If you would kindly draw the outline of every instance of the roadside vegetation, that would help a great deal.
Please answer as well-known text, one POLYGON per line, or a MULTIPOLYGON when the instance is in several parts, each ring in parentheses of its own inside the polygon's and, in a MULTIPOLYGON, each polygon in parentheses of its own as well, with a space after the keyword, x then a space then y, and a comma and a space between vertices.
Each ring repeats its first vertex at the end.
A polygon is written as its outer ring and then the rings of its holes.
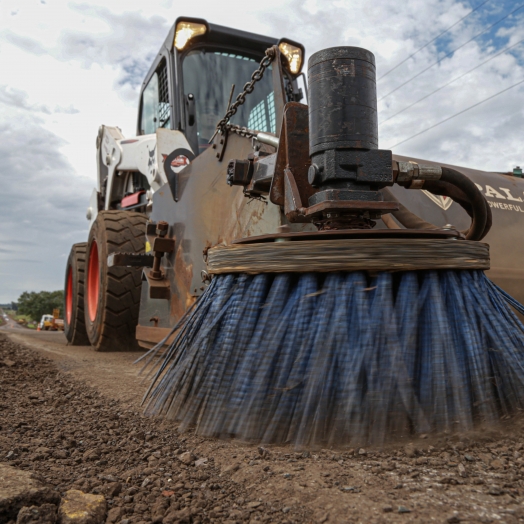
POLYGON ((17 311, 11 310, 7 312, 14 320, 27 327, 32 329, 36 329, 39 321, 44 314, 52 314, 54 309, 59 309, 61 314, 63 313, 64 295, 63 289, 57 291, 25 292, 21 294, 17 301, 18 307, 17 311))

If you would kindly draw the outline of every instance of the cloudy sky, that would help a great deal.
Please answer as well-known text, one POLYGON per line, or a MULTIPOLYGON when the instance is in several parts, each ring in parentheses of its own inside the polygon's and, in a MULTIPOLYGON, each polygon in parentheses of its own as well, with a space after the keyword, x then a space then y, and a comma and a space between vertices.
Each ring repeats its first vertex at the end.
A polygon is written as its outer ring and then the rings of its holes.
POLYGON ((338 45, 353 45, 368 48, 376 55, 378 81, 380 146, 402 154, 487 170, 506 171, 524 163, 523 85, 524 75, 524 12, 514 0, 374 0, 338 0, 267 0, 247 3, 243 0, 214 1, 148 0, 75 1, 61 0, 0 0, 0 182, 2 188, 0 210, 0 303, 15 300, 24 290, 52 290, 62 288, 65 264, 71 244, 87 240, 85 210, 96 178, 95 140, 99 124, 119 125, 126 137, 134 135, 139 87, 173 20, 182 15, 205 18, 211 22, 278 37, 285 36, 304 43, 308 55, 320 49, 338 45), (414 135, 506 89, 505 92, 411 139, 414 135))

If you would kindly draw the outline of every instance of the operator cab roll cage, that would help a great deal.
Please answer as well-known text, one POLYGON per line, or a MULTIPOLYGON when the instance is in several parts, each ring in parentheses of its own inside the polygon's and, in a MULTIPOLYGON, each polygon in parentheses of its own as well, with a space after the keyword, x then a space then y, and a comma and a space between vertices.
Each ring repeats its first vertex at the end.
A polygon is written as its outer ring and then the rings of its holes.
MULTIPOLYGON (((147 74, 141 88, 137 124, 137 135, 147 134, 141 121, 144 101, 144 92, 153 76, 165 67, 162 80, 167 85, 168 99, 161 102, 169 104, 163 121, 157 122, 156 126, 180 131, 184 134, 195 154, 199 154, 199 147, 196 126, 192 126, 190 111, 188 111, 188 102, 184 95, 183 70, 182 66, 184 59, 191 51, 203 48, 212 48, 222 52, 236 53, 254 59, 253 71, 258 68, 258 63, 263 57, 267 48, 285 42, 300 48, 304 58, 304 46, 288 39, 278 39, 209 23, 205 19, 179 17, 172 26, 161 48, 147 74), (178 22, 189 22, 206 25, 206 32, 191 39, 180 52, 174 45, 175 34, 178 22)), ((279 85, 279 89, 275 89, 276 135, 279 136, 284 104, 288 102, 302 100, 302 90, 298 88, 297 79, 302 73, 292 74, 282 66, 279 71, 273 68, 273 86, 279 85)), ((234 92, 239 92, 250 78, 241 78, 234 92)))

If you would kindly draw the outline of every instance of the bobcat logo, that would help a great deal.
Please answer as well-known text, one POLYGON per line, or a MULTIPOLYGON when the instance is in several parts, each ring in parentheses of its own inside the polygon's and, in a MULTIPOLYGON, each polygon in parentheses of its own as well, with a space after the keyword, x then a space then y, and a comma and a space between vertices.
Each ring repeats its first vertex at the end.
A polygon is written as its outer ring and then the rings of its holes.
POLYGON ((149 155, 148 164, 148 173, 151 179, 155 179, 156 175, 156 159, 155 155, 156 149, 156 144, 155 146, 152 150, 148 151, 149 155))
POLYGON ((149 151, 149 155, 148 166, 150 170, 155 164, 155 158, 156 144, 155 147, 154 146, 153 150, 149 151))

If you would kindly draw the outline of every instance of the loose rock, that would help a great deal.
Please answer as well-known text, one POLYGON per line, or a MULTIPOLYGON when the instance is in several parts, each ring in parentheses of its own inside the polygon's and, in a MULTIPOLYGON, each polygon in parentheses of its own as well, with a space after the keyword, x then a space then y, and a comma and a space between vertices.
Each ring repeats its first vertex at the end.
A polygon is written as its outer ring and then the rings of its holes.
POLYGON ((18 514, 16 524, 56 524, 57 520, 57 505, 45 503, 40 506, 23 507, 18 514))
POLYGON ((187 465, 188 465, 195 461, 196 459, 196 457, 190 452, 187 452, 183 453, 178 457, 181 462, 187 465))
POLYGON ((59 504, 59 494, 32 477, 31 473, 27 471, 22 471, 0 462, 0 522, 7 522, 16 519, 19 512, 23 507, 39 506, 45 503, 54 504, 59 504))
POLYGON ((59 518, 60 524, 102 524, 105 522, 106 510, 106 499, 101 495, 86 494, 78 490, 70 490, 65 493, 59 508, 59 518))

